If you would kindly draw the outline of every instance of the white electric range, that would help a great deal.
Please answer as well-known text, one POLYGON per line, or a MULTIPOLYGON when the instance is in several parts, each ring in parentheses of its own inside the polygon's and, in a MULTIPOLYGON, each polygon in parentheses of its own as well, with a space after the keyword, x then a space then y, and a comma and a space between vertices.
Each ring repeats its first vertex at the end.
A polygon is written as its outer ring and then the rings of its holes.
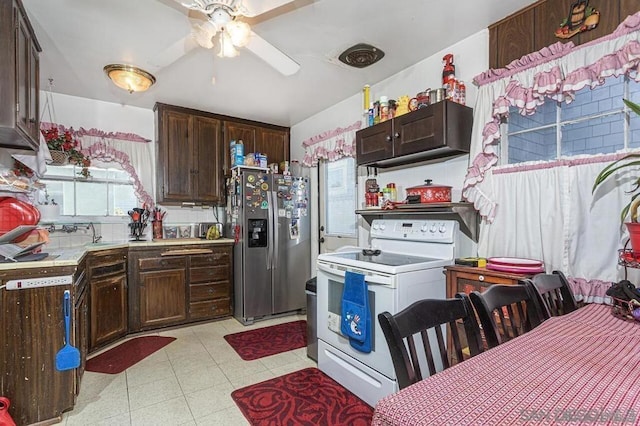
POLYGON ((380 399, 398 390, 395 374, 389 350, 377 318, 378 314, 386 311, 395 314, 418 300, 430 298, 443 299, 447 296, 443 266, 454 264, 459 236, 458 222, 445 220, 373 220, 371 227, 371 248, 353 248, 346 251, 322 254, 318 258, 317 290, 318 368, 337 381, 372 406, 380 399), (359 352, 350 345, 348 339, 340 331, 342 295, 346 270, 363 274, 368 288, 372 333, 372 351, 368 353, 359 352))

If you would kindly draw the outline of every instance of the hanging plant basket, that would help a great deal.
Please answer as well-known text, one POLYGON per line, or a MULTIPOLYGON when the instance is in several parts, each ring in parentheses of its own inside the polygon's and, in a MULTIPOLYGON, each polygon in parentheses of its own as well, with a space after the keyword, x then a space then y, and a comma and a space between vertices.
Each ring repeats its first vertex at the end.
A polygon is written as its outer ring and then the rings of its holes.
POLYGON ((50 150, 50 152, 52 159, 52 165, 60 165, 58 166, 66 165, 68 164, 69 156, 65 151, 55 150, 50 150))

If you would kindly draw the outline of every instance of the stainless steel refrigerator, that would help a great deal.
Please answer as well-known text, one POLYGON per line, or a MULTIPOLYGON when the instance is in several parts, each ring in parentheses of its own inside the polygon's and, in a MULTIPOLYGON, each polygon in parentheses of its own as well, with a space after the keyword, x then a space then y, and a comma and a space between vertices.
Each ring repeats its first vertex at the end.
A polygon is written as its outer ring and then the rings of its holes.
POLYGON ((234 316, 244 324, 251 324, 254 320, 278 314, 304 309, 306 305, 305 285, 311 274, 310 241, 309 191, 307 178, 274 174, 261 170, 241 168, 235 170, 231 182, 231 224, 236 243, 234 249, 234 316))

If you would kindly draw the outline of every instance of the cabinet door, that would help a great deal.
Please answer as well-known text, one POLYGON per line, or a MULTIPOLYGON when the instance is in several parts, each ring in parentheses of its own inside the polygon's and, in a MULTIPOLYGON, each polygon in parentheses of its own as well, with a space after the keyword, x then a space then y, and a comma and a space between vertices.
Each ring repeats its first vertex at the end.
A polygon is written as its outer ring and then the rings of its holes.
POLYGON ((358 165, 371 163, 377 161, 387 159, 393 157, 392 121, 390 120, 356 132, 356 160, 358 165))
POLYGON ((394 119, 393 137, 394 139, 394 156, 396 157, 436 148, 444 145, 443 131, 445 124, 445 118, 444 109, 447 101, 437 103, 408 114, 405 114, 394 119))
POLYGON ((193 200, 203 202, 217 202, 221 200, 223 194, 221 158, 223 154, 220 135, 221 125, 220 121, 215 119, 205 117, 193 116, 193 137, 194 141, 197 145, 197 149, 194 150, 194 193, 193 200))
POLYGON ((125 335, 127 331, 127 299, 126 278, 126 274, 118 274, 118 275, 96 279, 92 279, 91 286, 91 317, 90 348, 93 349, 105 343, 125 335))
POLYGON ((31 58, 31 39, 27 23, 24 17, 16 11, 17 16, 15 53, 16 57, 16 74, 15 72, 17 101, 16 110, 16 126, 26 135, 30 135, 29 114, 29 102, 28 104, 30 82, 29 65, 31 58))
POLYGON ((228 172, 231 166, 230 161, 230 145, 231 141, 237 141, 242 140, 245 154, 251 152, 255 152, 255 146, 258 135, 258 128, 254 126, 237 122, 229 121, 224 122, 223 154, 224 158, 224 173, 228 172))
POLYGON ((193 154, 192 138, 189 134, 190 116, 185 113, 173 111, 162 111, 160 121, 162 127, 160 141, 161 159, 158 165, 160 170, 158 174, 159 198, 158 202, 167 201, 192 201, 191 190, 193 186, 192 182, 194 174, 194 169, 192 160, 193 154))
POLYGON ((268 163, 276 163, 280 164, 281 162, 289 159, 289 135, 287 131, 265 128, 261 128, 259 137, 256 143, 256 147, 255 152, 266 154, 268 163))
POLYGON ((86 366, 86 358, 89 348, 89 321, 88 312, 87 291, 83 291, 75 302, 74 323, 76 330, 74 346, 79 349, 81 356, 81 362, 80 367, 76 369, 76 383, 75 392, 77 396, 80 391, 81 380, 86 366))
POLYGON ((139 310, 141 328, 151 328, 159 326, 182 322, 186 319, 186 273, 185 269, 175 269, 173 270, 164 270, 145 272, 140 273, 139 293, 140 297, 140 303, 139 310))
POLYGON ((29 69, 29 82, 28 87, 29 91, 28 100, 28 116, 29 134, 35 143, 39 143, 39 61, 39 52, 31 42, 29 49, 30 54, 29 69))

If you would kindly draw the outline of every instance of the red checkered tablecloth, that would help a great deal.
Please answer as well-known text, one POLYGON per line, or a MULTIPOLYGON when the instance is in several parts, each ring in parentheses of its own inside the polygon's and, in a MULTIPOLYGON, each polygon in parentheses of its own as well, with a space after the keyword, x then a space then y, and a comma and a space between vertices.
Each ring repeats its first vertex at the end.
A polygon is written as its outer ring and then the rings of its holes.
POLYGON ((493 425, 560 424, 567 425, 640 424, 640 322, 627 321, 614 317, 609 306, 589 305, 568 315, 549 319, 532 331, 380 400, 375 408, 372 425, 493 425))

